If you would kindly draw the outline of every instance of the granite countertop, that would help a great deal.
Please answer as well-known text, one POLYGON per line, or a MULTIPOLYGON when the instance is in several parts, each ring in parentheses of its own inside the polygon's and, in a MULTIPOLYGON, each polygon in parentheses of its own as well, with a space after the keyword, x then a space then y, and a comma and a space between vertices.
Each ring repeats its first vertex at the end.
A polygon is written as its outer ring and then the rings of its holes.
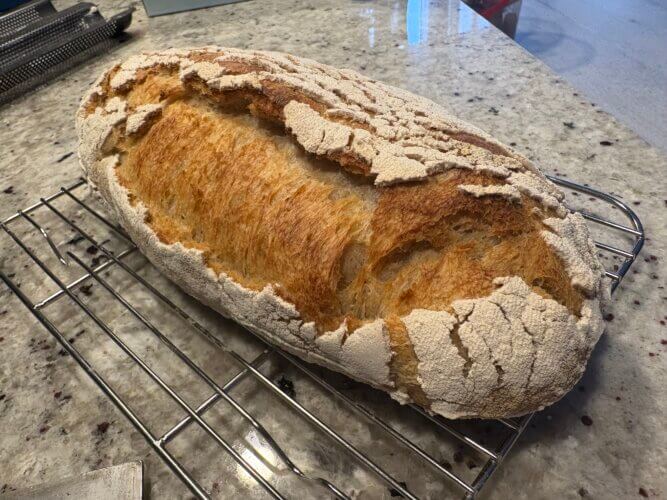
MULTIPOLYGON (((608 326, 578 387, 559 402, 536 415, 523 437, 483 492, 483 498, 658 498, 666 495, 665 377, 667 304, 665 277, 667 221, 667 159, 576 91, 513 42, 456 0, 394 2, 390 1, 256 0, 149 20, 138 4, 128 41, 109 54, 82 65, 55 82, 0 108, 0 219, 73 181, 80 173, 75 151, 74 113, 83 92, 111 61, 136 51, 181 46, 215 45, 286 51, 340 67, 347 67, 430 98, 524 153, 545 171, 615 194, 631 206, 643 220, 648 237, 645 250, 616 294, 607 316, 608 326)), ((3 284, 0 298, 0 493, 114 464, 140 459, 145 460, 153 498, 185 498, 189 493, 126 420, 3 284)), ((391 498, 391 492, 302 423, 296 432, 286 423, 274 432, 278 442, 293 444, 291 454, 299 464, 349 486, 348 492, 359 498, 391 498)), ((247 476, 223 460, 217 476, 205 473, 208 461, 225 453, 206 454, 202 435, 189 435, 204 463, 192 465, 204 486, 220 498, 261 493, 247 476)), ((320 412, 333 411, 348 434, 369 449, 384 450, 386 436, 343 414, 338 404, 320 402, 305 382, 293 378, 298 400, 320 412)), ((387 451, 387 465, 410 489, 426 497, 441 498, 447 491, 429 480, 426 468, 418 460, 402 463, 387 451)), ((269 460, 258 469, 274 475, 282 490, 298 497, 315 496, 269 460)), ((285 409, 242 387, 239 395, 270 423, 285 409)), ((455 449, 437 446, 429 451, 438 459, 457 468, 473 470, 480 465, 455 449)), ((10 268, 20 253, 4 235, 0 239, 0 268, 10 268)), ((140 380, 129 376, 115 381, 142 402, 140 380)), ((127 6, 129 2, 101 0, 97 3, 106 17, 127 6)), ((92 335, 92 328, 70 325, 79 345, 92 335)), ((594 211, 600 203, 578 196, 571 203, 594 211)), ((113 369, 106 346, 94 354, 113 369)), ((189 441, 176 438, 173 453, 182 453, 189 441)), ((126 328, 124 316, 111 318, 119 329, 126 328)), ((248 431, 242 442, 254 444, 258 438, 248 431)), ((234 330, 232 324, 216 319, 222 329, 234 330)), ((425 446, 436 438, 424 431, 425 446)), ((160 421, 172 415, 165 411, 155 416, 160 421)), ((276 377, 284 368, 268 366, 276 377)), ((40 287, 25 285, 27 292, 41 291, 40 287)), ((73 2, 54 2, 61 8, 73 2)), ((194 403, 207 393, 193 395, 194 403)), ((351 390, 368 393, 362 386, 351 390)))

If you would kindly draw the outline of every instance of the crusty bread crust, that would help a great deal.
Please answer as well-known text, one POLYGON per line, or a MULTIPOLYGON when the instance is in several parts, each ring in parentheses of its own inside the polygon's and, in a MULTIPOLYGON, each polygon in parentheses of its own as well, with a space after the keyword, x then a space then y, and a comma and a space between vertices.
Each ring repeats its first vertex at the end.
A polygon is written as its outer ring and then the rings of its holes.
POLYGON ((383 389, 402 402, 413 401, 445 417, 504 417, 534 411, 558 399, 576 383, 602 330, 601 305, 608 288, 583 219, 562 206, 562 194, 526 159, 479 130, 455 119, 430 101, 355 74, 284 54, 209 47, 138 55, 106 71, 83 101, 77 117, 80 161, 91 183, 141 250, 159 269, 193 296, 292 353, 383 389))

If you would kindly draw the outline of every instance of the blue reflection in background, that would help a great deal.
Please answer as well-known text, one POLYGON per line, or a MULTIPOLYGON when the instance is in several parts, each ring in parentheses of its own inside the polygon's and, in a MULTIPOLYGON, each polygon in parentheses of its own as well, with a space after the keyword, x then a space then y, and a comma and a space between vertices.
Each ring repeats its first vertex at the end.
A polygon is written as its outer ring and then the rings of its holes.
MULTIPOLYGON (((459 4, 458 0, 448 0, 437 4, 433 14, 437 18, 441 17, 444 22, 441 29, 435 30, 432 34, 437 39, 454 34, 480 31, 488 28, 492 25, 485 19, 479 16, 470 8, 465 5, 459 4)), ((423 44, 428 41, 430 22, 430 0, 408 0, 406 11, 406 29, 408 45, 413 46, 423 44)))
POLYGON ((429 0, 408 0, 407 6, 406 21, 407 40, 409 45, 416 45, 420 44, 428 39, 429 0))

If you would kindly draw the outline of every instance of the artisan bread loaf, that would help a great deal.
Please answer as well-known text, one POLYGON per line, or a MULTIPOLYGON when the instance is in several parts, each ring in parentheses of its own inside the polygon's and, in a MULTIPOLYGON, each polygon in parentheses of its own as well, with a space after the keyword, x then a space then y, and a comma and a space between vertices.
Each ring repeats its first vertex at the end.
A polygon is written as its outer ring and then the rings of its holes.
POLYGON ((192 50, 172 50, 136 55, 106 71, 84 99, 78 113, 79 157, 91 186, 100 193, 110 211, 150 261, 189 294, 285 350, 383 390, 402 403, 415 402, 431 412, 448 417, 508 417, 536 410, 559 399, 579 379, 602 328, 601 303, 609 289, 582 217, 565 209, 560 192, 525 158, 478 129, 458 120, 433 102, 351 72, 280 53, 206 47, 192 50))

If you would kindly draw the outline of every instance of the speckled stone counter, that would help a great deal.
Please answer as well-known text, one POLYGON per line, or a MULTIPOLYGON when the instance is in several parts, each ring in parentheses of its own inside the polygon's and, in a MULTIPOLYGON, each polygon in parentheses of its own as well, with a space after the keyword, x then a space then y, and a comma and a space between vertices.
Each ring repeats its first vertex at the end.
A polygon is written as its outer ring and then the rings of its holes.
MULTIPOLYGON (((643 221, 648 237, 643 254, 617 292, 607 316, 608 326, 578 387, 558 403, 536 415, 529 428, 483 492, 484 498, 660 498, 666 495, 665 377, 667 304, 665 273, 667 226, 667 159, 586 99, 511 41, 455 0, 412 2, 256 0, 237 4, 148 20, 139 4, 130 30, 131 38, 113 52, 77 68, 64 77, 0 109, 0 215, 1 219, 75 179, 80 173, 75 152, 74 112, 84 91, 110 61, 139 50, 182 46, 215 45, 287 51, 337 66, 348 67, 430 98, 523 152, 545 171, 615 194, 635 209, 643 221)), ((126 420, 3 284, 0 289, 0 493, 122 462, 145 459, 152 498, 187 498, 189 493, 126 420)), ((245 385, 237 393, 304 469, 324 475, 358 498, 391 498, 391 491, 305 423, 291 423, 284 405, 245 385)), ((264 369, 281 378, 302 404, 336 420, 332 423, 363 449, 386 455, 383 465, 418 495, 438 499, 454 491, 439 484, 422 463, 394 450, 385 433, 370 428, 273 361, 264 369)), ((176 456, 194 443, 200 461, 192 465, 203 486, 219 498, 263 495, 246 473, 239 471, 221 451, 207 446, 196 428, 172 442, 176 456), (215 458, 221 461, 214 474, 205 471, 215 458)), ((349 390, 369 395, 370 404, 383 405, 397 427, 412 432, 436 459, 460 472, 475 473, 480 463, 454 447, 440 446, 431 430, 410 427, 400 407, 356 384, 349 390)), ((142 385, 125 362, 112 363, 111 346, 90 342, 99 361, 109 369, 115 386, 143 407, 142 385)), ((277 461, 269 457, 257 467, 292 498, 322 496, 322 491, 293 479, 277 461)), ((241 435, 237 448, 258 443, 256 434, 234 423, 222 409, 210 418, 219 420, 231 440, 241 435)), ((2 236, 0 243, 0 267, 11 270, 18 260, 18 248, 2 236)), ((144 402, 146 413, 164 428, 180 413, 144 402)), ((68 333, 83 348, 95 328, 70 323, 68 333)), ((216 328, 244 336, 232 324, 201 310, 202 317, 216 328)), ((193 405, 210 393, 187 386, 174 372, 174 385, 191 391, 193 405)), ((132 333, 126 317, 108 311, 109 319, 117 329, 132 333)), ((99 1, 102 12, 108 16, 126 6, 127 2, 99 1)), ((600 211, 600 202, 572 196, 572 205, 600 211)), ((224 382, 232 372, 210 360, 208 367, 224 382)), ((68 320, 65 307, 52 313, 68 320)), ((96 303, 98 285, 86 300, 96 303)), ((26 293, 44 290, 26 283, 26 293)), ((67 234, 57 244, 67 245, 67 234)), ((154 352, 144 344, 136 348, 154 352)))

